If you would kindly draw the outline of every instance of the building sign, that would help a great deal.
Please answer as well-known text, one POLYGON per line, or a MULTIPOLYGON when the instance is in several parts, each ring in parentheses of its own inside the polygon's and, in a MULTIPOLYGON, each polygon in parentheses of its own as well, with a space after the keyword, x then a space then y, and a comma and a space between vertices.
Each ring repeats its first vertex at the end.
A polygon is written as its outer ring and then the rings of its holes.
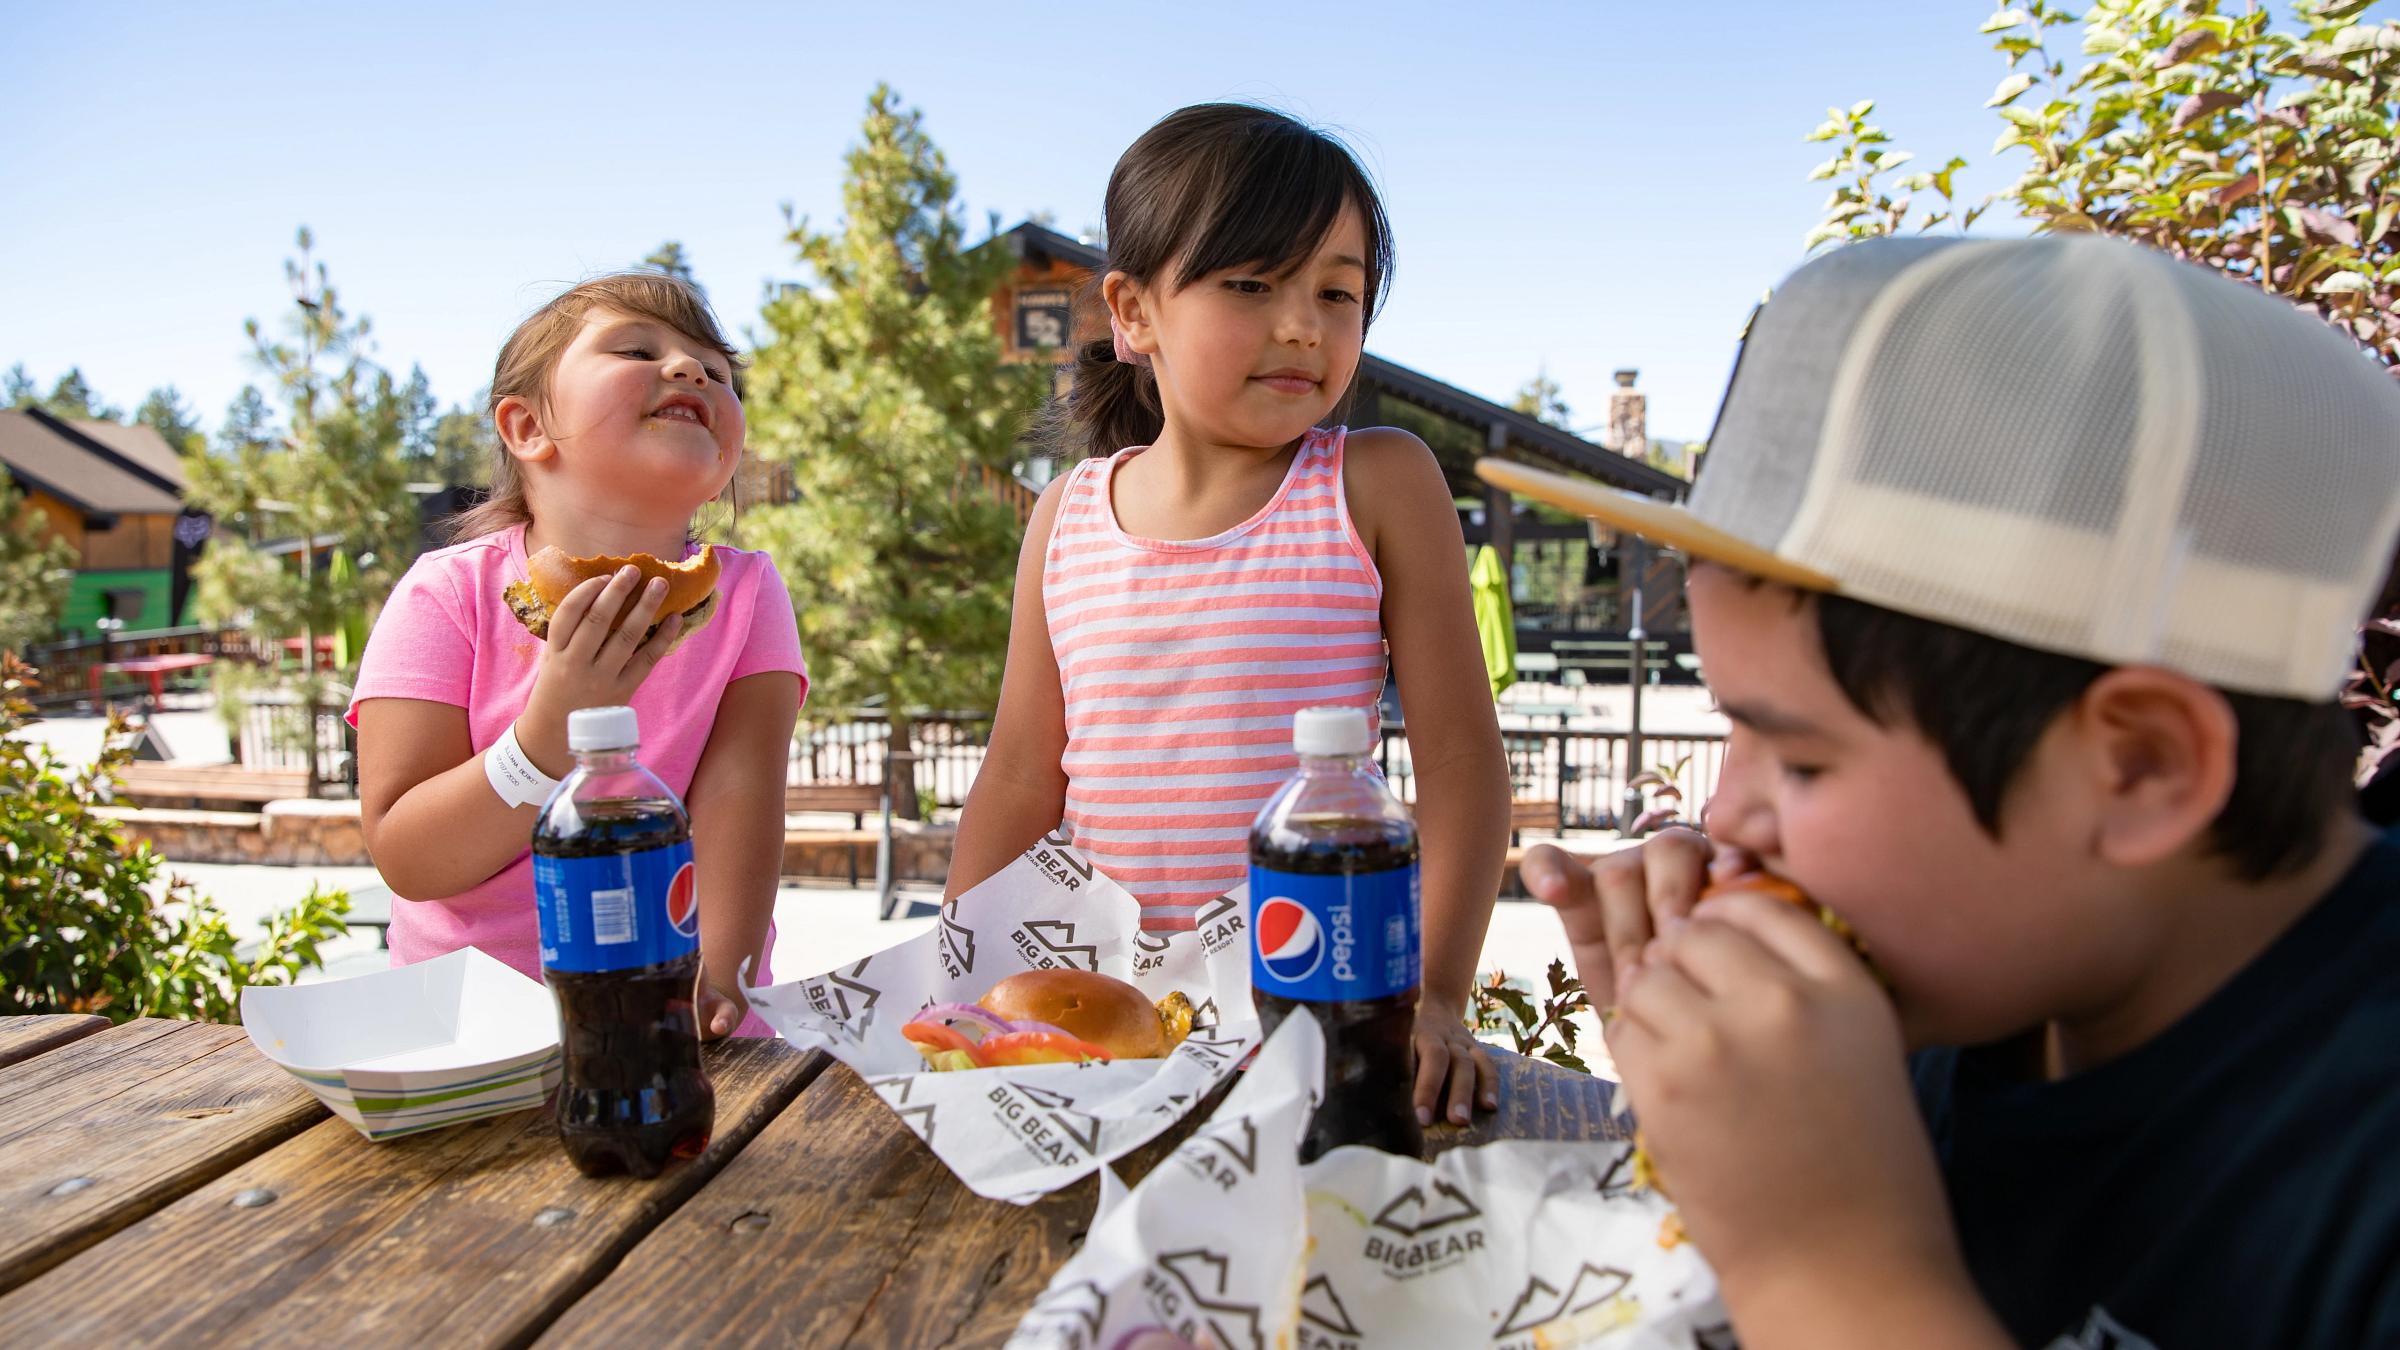
POLYGON ((1022 350, 1054 350, 1068 345, 1071 331, 1071 293, 1066 289, 1021 290, 1015 296, 1015 345, 1022 350))

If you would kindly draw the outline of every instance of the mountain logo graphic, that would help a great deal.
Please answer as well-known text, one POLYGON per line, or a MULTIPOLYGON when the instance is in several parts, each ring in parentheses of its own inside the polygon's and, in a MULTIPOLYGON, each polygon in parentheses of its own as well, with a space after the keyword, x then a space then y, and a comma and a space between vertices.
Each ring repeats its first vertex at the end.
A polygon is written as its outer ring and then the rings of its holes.
POLYGON ((1447 1181, 1436 1179, 1432 1184, 1433 1194, 1430 1200, 1422 1187, 1412 1185, 1401 1192, 1375 1216, 1372 1225, 1408 1237, 1413 1237, 1442 1227, 1480 1217, 1482 1212, 1463 1191, 1447 1181))
POLYGON ((1097 971, 1097 953, 1094 944, 1075 944, 1076 928, 1072 922, 1063 920, 1031 920, 1022 925, 1020 931, 1032 946, 1086 970, 1097 971))
POLYGON ((939 925, 941 944, 960 968, 960 973, 973 973, 975 954, 975 935, 973 930, 957 922, 946 907, 942 912, 939 925))
POLYGON ((1309 1280, 1304 1288, 1300 1309, 1302 1319, 1337 1335, 1355 1337, 1363 1334, 1353 1321, 1326 1275, 1320 1274, 1309 1280))
POLYGON ((872 958, 857 962, 846 974, 837 972, 826 976, 825 983, 818 992, 837 1020, 847 1023, 870 1014, 882 992, 875 987, 857 981, 872 958))
POLYGON ((1099 1148, 1100 1123, 1096 1116, 1073 1109, 1075 1099, 1053 1090, 1019 1083, 1008 1083, 1010 1088, 1042 1108, 1055 1125, 1087 1154, 1096 1153, 1099 1148))
POLYGON ((1042 1296, 1028 1312, 1027 1322, 1045 1318, 1066 1331, 1071 1347, 1096 1346, 1104 1323, 1108 1300, 1105 1292, 1095 1282, 1084 1280, 1049 1292, 1042 1296))
POLYGON ((1200 1319, 1225 1350, 1266 1350, 1266 1341, 1261 1330, 1258 1307, 1225 1298, 1229 1262, 1224 1256, 1204 1249, 1189 1249, 1162 1254, 1157 1261, 1158 1268, 1182 1285, 1200 1319))
POLYGON ((1518 1296, 1497 1335, 1501 1337, 1521 1334, 1585 1311, 1618 1296, 1630 1283, 1630 1274, 1620 1269, 1583 1263, 1563 1291, 1537 1274, 1531 1278, 1518 1296))

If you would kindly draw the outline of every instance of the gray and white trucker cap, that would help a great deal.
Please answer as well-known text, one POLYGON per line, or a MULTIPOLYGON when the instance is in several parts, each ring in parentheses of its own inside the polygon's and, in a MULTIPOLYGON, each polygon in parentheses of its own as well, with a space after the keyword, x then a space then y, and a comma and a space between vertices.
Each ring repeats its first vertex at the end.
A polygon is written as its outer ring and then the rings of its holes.
POLYGON ((1893 239, 1851 245, 1801 267, 1755 315, 1687 507, 1495 459, 1478 464, 1485 479, 1710 561, 2035 647, 2117 665, 2160 665, 2225 688, 2318 701, 2335 694, 2353 657, 2355 632, 2392 565, 2400 523, 2400 383, 2347 338, 2289 303, 2212 271, 2124 241, 2084 235, 2015 241, 1893 239))

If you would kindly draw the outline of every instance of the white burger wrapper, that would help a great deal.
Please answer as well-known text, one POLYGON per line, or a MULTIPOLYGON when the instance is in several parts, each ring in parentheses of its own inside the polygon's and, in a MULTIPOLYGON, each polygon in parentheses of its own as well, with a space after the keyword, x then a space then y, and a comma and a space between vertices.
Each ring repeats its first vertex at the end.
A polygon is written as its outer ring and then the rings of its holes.
POLYGON ((945 909, 934 929, 833 972, 744 992, 759 1015, 797 1047, 826 1050, 856 1071, 964 1182, 978 1194, 1022 1204, 1070 1184, 1156 1136, 1207 1095, 1260 1040, 1251 997, 1246 896, 1239 889, 1201 907, 1195 932, 1141 933, 1138 901, 1055 836, 1045 840, 945 909), (1003 978, 1028 971, 1069 966, 1126 979, 1154 1000, 1180 990, 1197 1009, 1192 1034, 1164 1059, 932 1072, 901 1028, 930 1002, 973 1003, 1003 978))
POLYGON ((1731 1344, 1713 1275, 1688 1243, 1666 1250, 1656 1243, 1667 1202, 1626 1184, 1631 1142, 1516 1141, 1450 1149, 1428 1164, 1359 1147, 1340 1147, 1304 1168, 1297 1160, 1323 1058, 1323 1039, 1314 1019, 1294 1016, 1281 1025, 1240 1084, 1202 1127, 1128 1194, 1103 1182, 1102 1207, 1084 1247, 1054 1278, 1008 1342, 1012 1350, 1166 1350, 1185 1345, 1237 1350, 1495 1347, 1706 1347, 1731 1344))

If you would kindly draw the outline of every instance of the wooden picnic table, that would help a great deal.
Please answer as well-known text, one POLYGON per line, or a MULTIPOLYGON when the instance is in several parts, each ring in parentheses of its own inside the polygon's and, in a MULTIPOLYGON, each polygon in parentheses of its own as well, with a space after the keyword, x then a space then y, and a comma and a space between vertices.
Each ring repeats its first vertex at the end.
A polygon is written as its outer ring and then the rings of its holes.
MULTIPOLYGON (((111 1027, 97 1017, 0 1017, 0 1346, 313 1343, 469 1346, 768 1343, 814 1346, 979 1346, 1000 1344, 1082 1238, 1096 1203, 1094 1178, 1020 1208, 967 1190, 845 1065, 778 1041, 729 1042, 705 1052, 719 1100, 714 1141, 702 1156, 651 1181, 584 1179, 569 1165, 543 1113, 527 1111, 376 1144, 363 1139, 251 1048, 238 1027, 146 1019, 111 1027)), ((1467 1129, 1436 1127, 1428 1136, 1436 1149, 1498 1138, 1615 1138, 1600 1080, 1504 1053, 1500 1110, 1467 1129)), ((1164 1158, 1195 1120, 1120 1162, 1130 1181, 1164 1158)))
POLYGON ((163 700, 164 680, 168 675, 198 669, 214 662, 215 656, 199 653, 170 653, 97 663, 88 668, 89 695, 96 701, 100 697, 103 673, 119 673, 140 675, 146 679, 154 708, 163 700))

